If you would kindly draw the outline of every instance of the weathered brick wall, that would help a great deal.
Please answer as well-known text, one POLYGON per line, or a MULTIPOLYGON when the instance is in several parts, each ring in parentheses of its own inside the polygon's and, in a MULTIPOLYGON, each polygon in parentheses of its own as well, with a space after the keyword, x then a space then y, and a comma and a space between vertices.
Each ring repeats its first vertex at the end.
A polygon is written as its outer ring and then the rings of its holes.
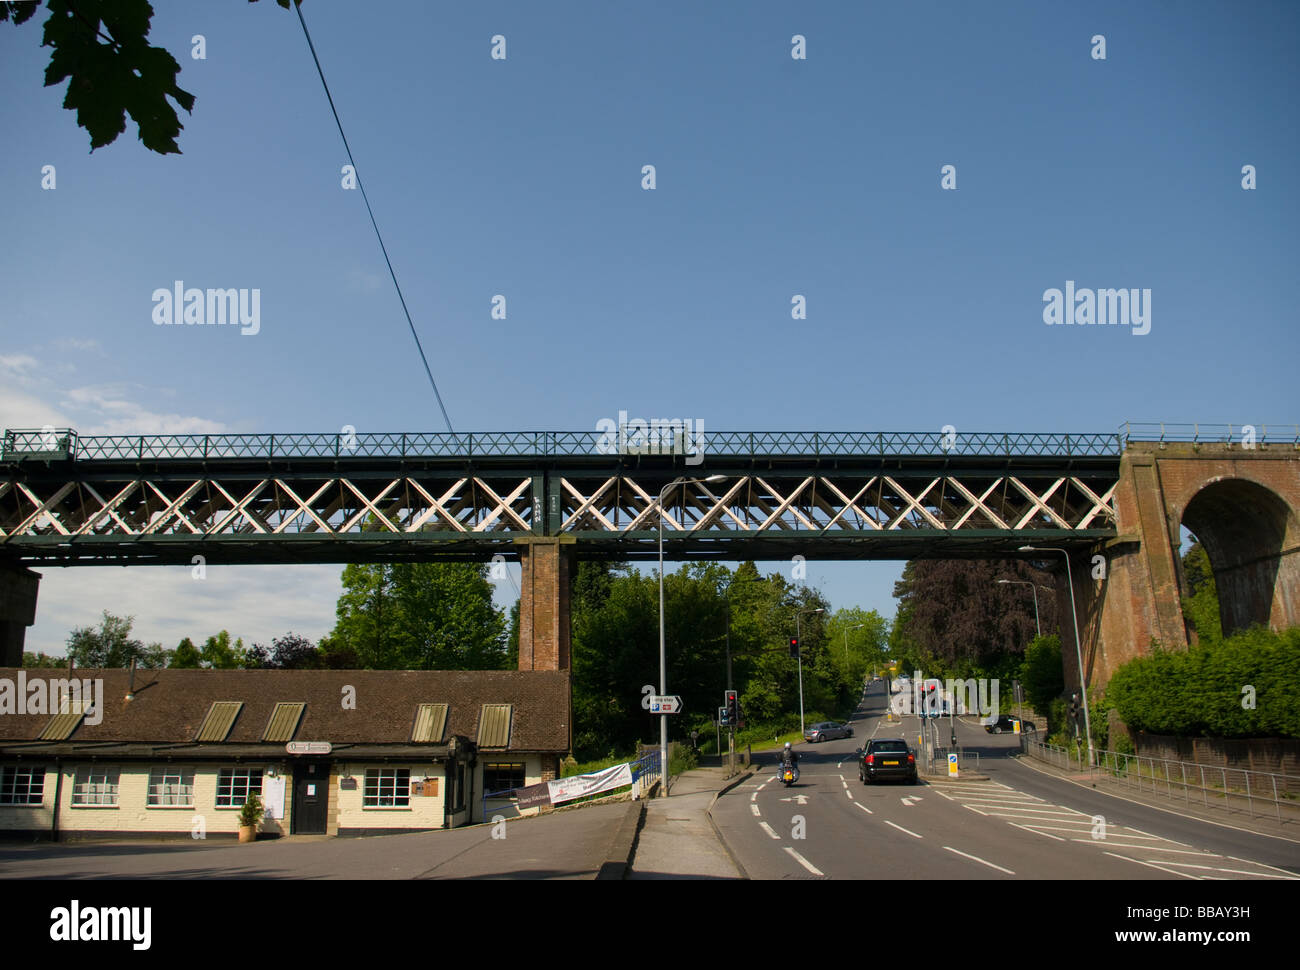
POLYGON ((571 666, 570 619, 570 602, 574 545, 572 539, 552 538, 525 539, 519 541, 522 569, 519 658, 519 670, 569 670, 571 666))

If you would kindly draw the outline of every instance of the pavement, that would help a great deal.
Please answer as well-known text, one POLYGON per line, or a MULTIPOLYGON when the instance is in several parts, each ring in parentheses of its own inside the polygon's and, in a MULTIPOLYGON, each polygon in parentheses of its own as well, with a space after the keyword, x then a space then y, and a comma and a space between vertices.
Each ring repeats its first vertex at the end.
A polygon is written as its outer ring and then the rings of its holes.
POLYGON ((746 781, 753 775, 750 769, 728 779, 726 769, 714 760, 682 773, 671 781, 668 798, 650 798, 643 803, 644 817, 626 879, 742 879, 748 877, 721 839, 709 813, 710 808, 721 793, 746 781))

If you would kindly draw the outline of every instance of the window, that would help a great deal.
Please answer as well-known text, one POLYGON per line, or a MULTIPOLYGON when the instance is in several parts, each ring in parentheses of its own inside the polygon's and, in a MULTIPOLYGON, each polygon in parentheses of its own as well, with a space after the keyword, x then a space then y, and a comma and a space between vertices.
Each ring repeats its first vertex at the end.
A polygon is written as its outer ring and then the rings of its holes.
POLYGON ((194 770, 190 768, 178 768, 170 767, 151 769, 148 788, 147 807, 193 807, 194 770))
POLYGON ((44 766, 17 766, 4 766, 0 771, 0 805, 41 805, 43 801, 43 789, 46 770, 44 766))
POLYGON ((78 766, 75 773, 71 804, 75 806, 118 806, 119 778, 120 768, 91 766, 78 766))
POLYGON ((262 792, 262 769, 232 768, 222 768, 219 773, 216 801, 216 808, 238 808, 243 806, 247 799, 250 791, 260 796, 262 792))
POLYGON ((484 793, 503 791, 525 787, 526 781, 525 763, 485 763, 484 767, 483 782, 484 793))
POLYGON ((410 777, 409 769, 366 769, 363 808, 376 808, 409 807, 410 777))

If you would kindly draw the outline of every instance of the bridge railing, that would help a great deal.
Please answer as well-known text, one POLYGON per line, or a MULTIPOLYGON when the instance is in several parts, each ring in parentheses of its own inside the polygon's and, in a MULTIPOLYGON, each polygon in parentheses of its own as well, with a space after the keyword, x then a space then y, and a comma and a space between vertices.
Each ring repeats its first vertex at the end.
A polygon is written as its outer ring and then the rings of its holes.
POLYGON ((1226 443, 1247 446, 1258 444, 1288 444, 1300 448, 1300 425, 1294 424, 1253 425, 1217 424, 1134 423, 1127 422, 1119 428, 1122 441, 1212 443, 1226 443))
MULTIPOLYGON (((595 456, 618 454, 682 454, 667 436, 657 439, 655 429, 630 445, 602 432, 353 433, 350 429, 337 433, 99 436, 81 436, 73 429, 9 429, 0 440, 0 461, 77 459, 83 461, 270 459, 281 458, 437 458, 595 456)), ((692 435, 689 453, 722 457, 975 456, 1000 457, 1118 457, 1123 449, 1124 432, 1091 434, 947 432, 722 432, 692 435)))

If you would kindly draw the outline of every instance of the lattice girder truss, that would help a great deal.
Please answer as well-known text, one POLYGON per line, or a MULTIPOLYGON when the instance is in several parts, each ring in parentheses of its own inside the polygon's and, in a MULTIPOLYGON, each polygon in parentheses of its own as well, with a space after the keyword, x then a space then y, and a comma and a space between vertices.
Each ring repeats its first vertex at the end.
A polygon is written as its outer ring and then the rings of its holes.
MULTIPOLYGON (((677 485, 663 496, 662 524, 666 540, 674 534, 727 534, 802 533, 822 536, 926 529, 950 532, 982 530, 1012 533, 1114 530, 1115 522, 1114 494, 1118 479, 1063 474, 998 474, 903 476, 895 474, 829 473, 789 477, 750 473, 718 483, 694 482, 677 485)), ((659 529, 658 499, 659 481, 640 483, 631 474, 595 479, 560 478, 562 533, 602 532, 641 535, 659 529)))

